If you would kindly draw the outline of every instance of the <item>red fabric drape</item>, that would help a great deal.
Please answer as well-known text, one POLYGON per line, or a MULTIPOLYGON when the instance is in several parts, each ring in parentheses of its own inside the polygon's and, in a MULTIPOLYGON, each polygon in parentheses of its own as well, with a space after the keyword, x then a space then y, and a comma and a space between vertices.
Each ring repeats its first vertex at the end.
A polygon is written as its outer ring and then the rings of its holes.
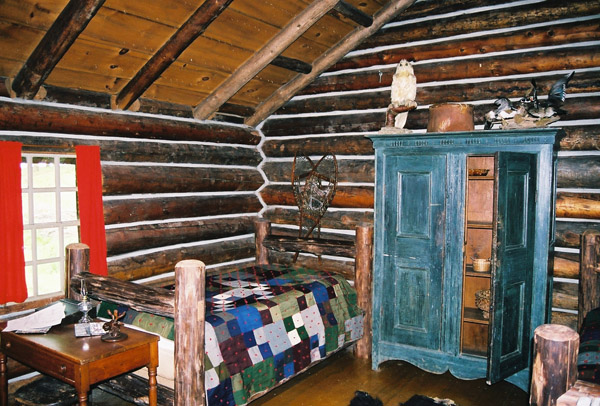
POLYGON ((17 142, 0 142, 0 279, 0 304, 11 302, 22 302, 28 297, 25 275, 25 271, 22 206, 21 174, 21 144, 17 142))
POLYGON ((80 222, 80 237, 82 243, 87 244, 90 248, 90 272, 101 275, 108 275, 106 256, 106 240, 104 219, 102 197, 102 180, 100 158, 100 150, 98 146, 76 146, 77 167, 77 177, 79 212, 80 222))

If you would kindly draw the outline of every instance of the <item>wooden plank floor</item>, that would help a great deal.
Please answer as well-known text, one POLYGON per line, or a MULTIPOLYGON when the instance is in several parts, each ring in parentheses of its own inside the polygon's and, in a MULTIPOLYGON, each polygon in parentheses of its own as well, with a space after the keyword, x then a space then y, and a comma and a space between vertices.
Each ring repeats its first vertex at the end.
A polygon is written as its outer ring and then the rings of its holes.
POLYGON ((475 380, 458 380, 448 373, 440 375, 425 372, 405 362, 391 361, 382 364, 379 371, 371 371, 370 361, 361 360, 354 357, 349 350, 336 355, 332 359, 314 367, 303 374, 251 403, 250 406, 278 406, 283 405, 306 406, 348 406, 355 390, 362 390, 380 398, 386 406, 396 406, 406 401, 415 394, 452 399, 460 406, 527 406, 529 395, 517 387, 507 382, 502 382, 489 386, 483 379, 475 380))
MULTIPOLYGON (((438 375, 425 372, 405 362, 389 361, 383 364, 379 371, 371 371, 370 361, 361 360, 354 357, 349 349, 341 352, 253 402, 248 406, 348 406, 355 391, 362 390, 380 398, 386 406, 397 406, 416 394, 433 397, 453 399, 459 406, 528 406, 528 394, 508 382, 502 382, 489 386, 482 379, 469 381, 456 379, 448 373, 438 375)), ((113 397, 97 389, 91 395, 91 406, 127 406, 132 404, 113 397)), ((9 387, 10 395, 20 385, 15 383, 9 387)))

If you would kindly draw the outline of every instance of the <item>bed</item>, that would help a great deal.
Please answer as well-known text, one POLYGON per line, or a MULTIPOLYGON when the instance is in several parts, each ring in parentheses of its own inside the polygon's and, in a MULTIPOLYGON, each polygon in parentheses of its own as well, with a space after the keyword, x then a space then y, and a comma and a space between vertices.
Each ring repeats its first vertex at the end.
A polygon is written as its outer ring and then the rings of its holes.
MULTIPOLYGON (((172 366, 173 404, 178 405, 243 405, 283 383, 339 350, 354 343, 356 356, 368 358, 370 351, 370 287, 372 248, 372 226, 364 224, 357 226, 355 240, 302 239, 281 235, 270 235, 270 222, 260 219, 256 223, 256 264, 206 277, 204 264, 197 260, 187 260, 176 264, 174 290, 150 287, 78 271, 81 266, 67 264, 71 274, 71 286, 79 287, 81 278, 85 280, 95 299, 102 301, 99 314, 117 309, 134 328, 152 329, 163 337, 160 342, 171 343, 172 360, 163 346, 159 355, 159 384, 161 365, 172 366), (285 264, 269 264, 269 251, 286 251, 338 256, 354 258, 354 271, 349 275, 336 269, 322 271, 285 264)), ((68 258, 77 258, 81 253, 67 252, 68 258)))
POLYGON ((581 235, 580 271, 577 332, 565 326, 554 324, 543 325, 536 329, 533 373, 530 404, 538 406, 545 405, 568 406, 590 405, 592 399, 600 399, 600 231, 588 230, 581 235), (538 340, 547 342, 541 348, 537 348, 538 340), (543 334, 538 335, 538 329, 543 329, 543 334))

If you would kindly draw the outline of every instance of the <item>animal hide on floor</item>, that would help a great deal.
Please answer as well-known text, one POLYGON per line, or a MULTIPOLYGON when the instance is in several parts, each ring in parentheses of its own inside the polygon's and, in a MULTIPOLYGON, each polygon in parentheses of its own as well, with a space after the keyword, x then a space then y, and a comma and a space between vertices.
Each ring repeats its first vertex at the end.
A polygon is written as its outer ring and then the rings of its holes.
MULTIPOLYGON (((447 399, 430 398, 422 395, 414 395, 405 403, 400 404, 399 406, 459 406, 451 400, 447 399)), ((355 397, 350 401, 350 406, 384 406, 380 399, 362 391, 355 391, 355 397)))
POLYGON ((451 400, 447 399, 430 398, 426 396, 420 395, 415 395, 410 398, 407 402, 402 404, 402 406, 441 406, 439 405, 448 406, 459 406, 451 400))

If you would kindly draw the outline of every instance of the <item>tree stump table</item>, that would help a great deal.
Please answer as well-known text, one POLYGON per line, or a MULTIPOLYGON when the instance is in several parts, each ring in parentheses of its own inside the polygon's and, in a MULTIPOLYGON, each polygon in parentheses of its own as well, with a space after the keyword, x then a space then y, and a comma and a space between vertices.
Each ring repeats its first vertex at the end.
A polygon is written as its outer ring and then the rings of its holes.
POLYGON ((530 406, 555 406, 558 398, 567 391, 575 384, 577 377, 577 359, 579 343, 579 335, 572 329, 566 326, 554 324, 545 324, 536 328, 534 332, 534 355, 530 396, 530 406))

